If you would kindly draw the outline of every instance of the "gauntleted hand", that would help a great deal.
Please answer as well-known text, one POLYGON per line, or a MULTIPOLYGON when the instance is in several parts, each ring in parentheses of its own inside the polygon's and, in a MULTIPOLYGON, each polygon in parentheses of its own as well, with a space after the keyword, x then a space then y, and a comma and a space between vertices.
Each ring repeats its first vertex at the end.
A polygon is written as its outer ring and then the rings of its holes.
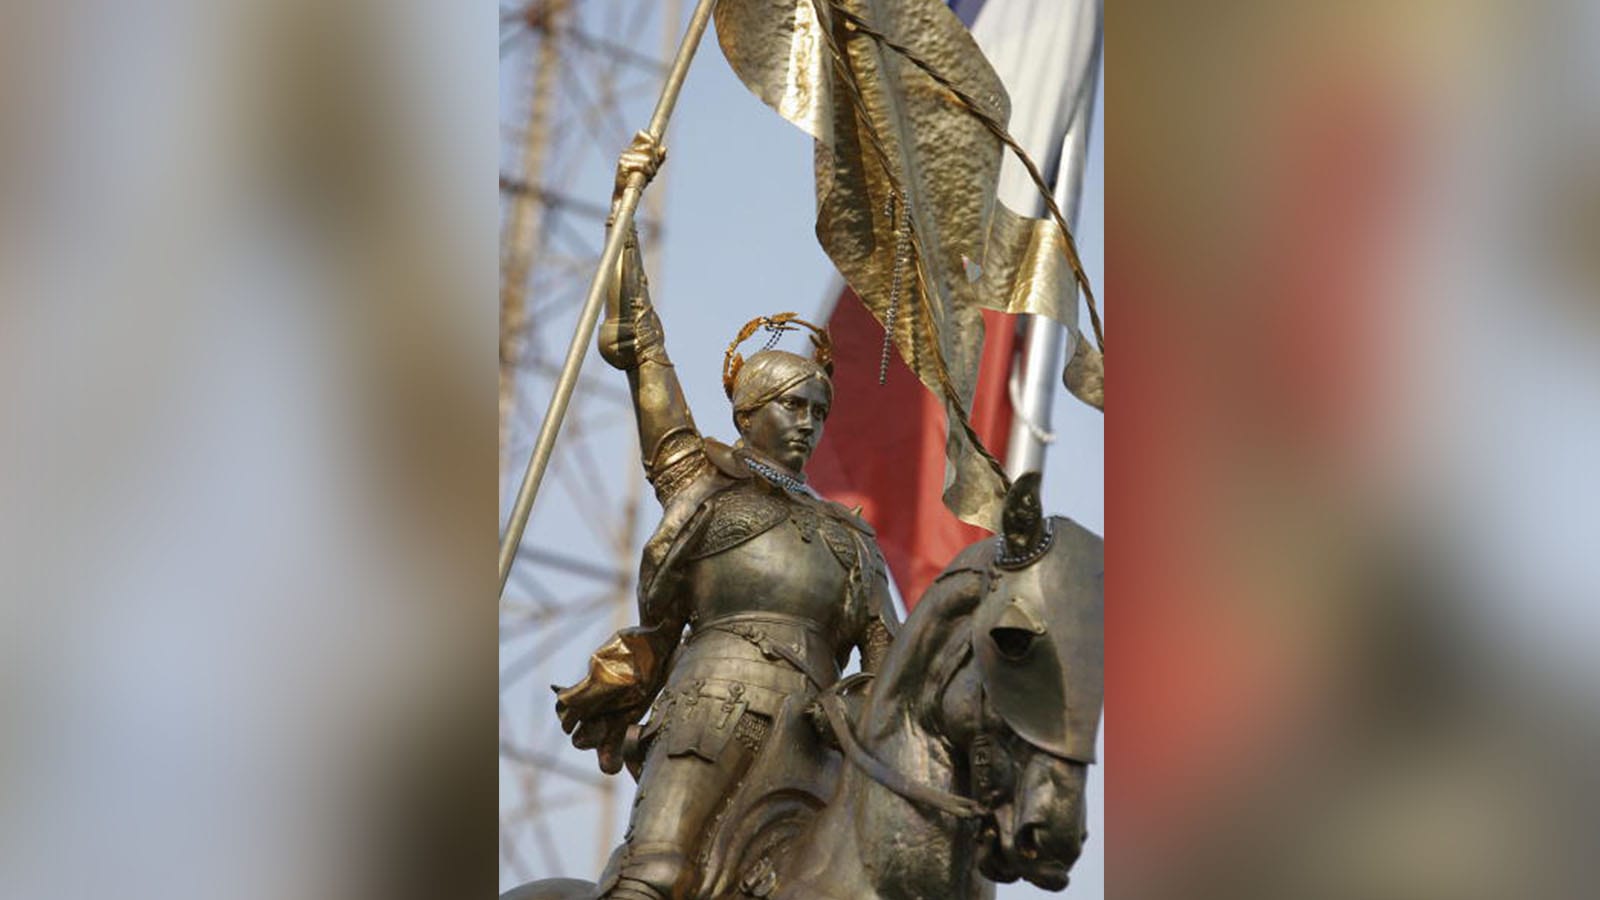
MULTIPOLYGON (((614 208, 630 178, 636 172, 642 174, 646 185, 652 180, 666 158, 666 148, 644 131, 635 134, 631 143, 619 156, 612 200, 614 208)), ((612 223, 608 218, 608 225, 612 223)))

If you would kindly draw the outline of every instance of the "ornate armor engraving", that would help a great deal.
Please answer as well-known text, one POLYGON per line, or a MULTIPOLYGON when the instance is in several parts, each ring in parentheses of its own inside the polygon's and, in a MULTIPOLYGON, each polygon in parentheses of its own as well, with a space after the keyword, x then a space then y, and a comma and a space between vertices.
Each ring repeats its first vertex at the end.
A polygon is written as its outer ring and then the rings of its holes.
POLYGON ((792 507, 790 518, 800 536, 805 542, 809 543, 815 540, 818 530, 818 517, 815 511, 802 504, 797 503, 792 507))
POLYGON ((654 464, 647 469, 647 477, 656 491, 658 499, 664 503, 668 502, 690 483, 710 473, 710 465, 703 451, 703 440, 694 432, 680 430, 669 435, 658 446, 654 464))
POLYGON ((858 544, 858 538, 852 533, 852 529, 828 517, 822 521, 821 531, 827 545, 847 572, 858 573, 861 567, 862 554, 858 544))
POLYGON ((775 526, 791 513, 785 501, 761 489, 734 489, 717 496, 713 503, 710 522, 698 546, 689 558, 693 560, 714 556, 748 541, 775 526))

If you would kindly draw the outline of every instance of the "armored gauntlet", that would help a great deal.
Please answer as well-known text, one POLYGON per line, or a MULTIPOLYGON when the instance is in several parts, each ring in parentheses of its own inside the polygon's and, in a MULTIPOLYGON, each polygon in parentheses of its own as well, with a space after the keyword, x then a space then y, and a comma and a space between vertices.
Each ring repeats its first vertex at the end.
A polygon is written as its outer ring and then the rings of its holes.
POLYGON ((612 367, 624 370, 635 370, 645 358, 666 364, 662 340, 662 329, 650 300, 635 228, 630 224, 623 251, 607 290, 606 317, 600 329, 599 348, 602 356, 612 367))

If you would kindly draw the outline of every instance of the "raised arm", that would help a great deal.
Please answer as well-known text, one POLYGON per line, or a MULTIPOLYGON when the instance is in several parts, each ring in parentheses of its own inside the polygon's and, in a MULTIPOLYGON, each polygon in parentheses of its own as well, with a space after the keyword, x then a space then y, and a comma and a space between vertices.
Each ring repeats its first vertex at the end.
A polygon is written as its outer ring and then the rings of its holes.
MULTIPOLYGON (((666 354, 660 321, 651 303, 635 230, 631 227, 607 296, 606 316, 599 333, 599 350, 607 363, 627 373, 637 421, 642 458, 646 474, 663 503, 708 468, 701 440, 671 361, 666 354)), ((630 165, 654 167, 649 161, 650 147, 639 148, 637 141, 619 164, 619 180, 624 178, 630 165)))

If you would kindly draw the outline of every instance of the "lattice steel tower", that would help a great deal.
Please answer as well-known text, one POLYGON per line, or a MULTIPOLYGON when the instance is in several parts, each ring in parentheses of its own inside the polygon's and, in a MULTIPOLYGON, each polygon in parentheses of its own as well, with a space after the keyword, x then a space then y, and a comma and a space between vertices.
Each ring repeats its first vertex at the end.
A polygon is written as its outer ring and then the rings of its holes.
MULTIPOLYGON (((528 0, 501 7, 501 258, 500 431, 502 513, 508 510, 600 254, 616 156, 648 120, 667 62, 684 25, 680 0, 528 0)), ((572 683, 583 673, 586 655, 614 629, 631 621, 642 479, 626 382, 596 358, 587 361, 505 593, 500 625, 501 888, 542 876, 594 877, 617 838, 624 815, 615 779, 600 775, 592 754, 573 750, 555 718, 550 683, 572 683)), ((666 169, 645 194, 637 220, 648 273, 657 282, 666 169)))

